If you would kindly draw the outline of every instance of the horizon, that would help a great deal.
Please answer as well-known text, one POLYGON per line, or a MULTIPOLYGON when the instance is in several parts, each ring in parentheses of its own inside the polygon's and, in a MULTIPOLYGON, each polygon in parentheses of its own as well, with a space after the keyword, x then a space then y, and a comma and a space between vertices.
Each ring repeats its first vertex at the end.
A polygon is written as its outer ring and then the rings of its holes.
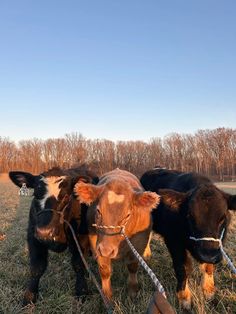
POLYGON ((55 1, 48 1, 33 2, 26 0, 19 2, 14 0, 12 4, 0 3, 0 33, 2 41, 2 48, 0 52, 0 68, 2 74, 0 78, 1 137, 8 137, 16 141, 38 138, 62 138, 65 134, 80 133, 88 139, 106 139, 114 141, 125 140, 139 140, 146 141, 156 137, 162 138, 172 133, 191 134, 203 129, 234 128, 236 119, 236 43, 234 39, 236 34, 236 25, 235 21, 236 3, 231 0, 226 3, 217 3, 212 0, 194 2, 178 1, 159 2, 151 0, 145 3, 138 1, 127 1, 112 2, 105 0, 99 2, 91 1, 85 3, 74 1, 67 3, 55 1))
POLYGON ((226 129, 236 130, 236 128, 220 127, 212 129, 199 129, 194 132, 190 133, 171 132, 163 136, 159 136, 151 137, 147 139, 137 139, 139 138, 133 139, 119 139, 115 140, 107 138, 98 138, 96 137, 92 138, 88 137, 83 134, 79 132, 77 132, 65 133, 63 136, 53 137, 38 138, 38 137, 27 138, 16 140, 8 136, 1 136, 0 134, 0 139, 7 140, 12 142, 16 144, 18 144, 22 141, 30 141, 37 140, 41 141, 54 140, 66 138, 67 136, 71 136, 75 135, 76 136, 81 137, 86 140, 97 141, 95 140, 102 141, 111 141, 115 143, 115 144, 119 142, 138 142, 140 141, 148 144, 149 143, 154 139, 160 139, 163 141, 167 138, 172 136, 176 134, 182 136, 193 136, 193 137, 200 131, 208 131, 210 132, 215 131, 221 129, 226 129))

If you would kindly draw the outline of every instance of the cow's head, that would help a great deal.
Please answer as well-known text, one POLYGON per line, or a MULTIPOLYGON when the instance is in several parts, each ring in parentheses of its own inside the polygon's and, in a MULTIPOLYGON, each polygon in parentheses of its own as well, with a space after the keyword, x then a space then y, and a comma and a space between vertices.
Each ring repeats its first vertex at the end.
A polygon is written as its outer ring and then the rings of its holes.
MULTIPOLYGON (((137 217, 140 213, 146 213, 147 219, 150 219, 150 213, 151 209, 156 207, 159 202, 159 197, 156 193, 150 192, 135 192, 126 181, 118 179, 114 179, 106 183, 95 186, 94 185, 80 182, 76 185, 74 190, 80 201, 90 205, 95 212, 96 210, 95 218, 95 222, 97 229, 97 254, 98 254, 104 257, 114 258, 118 257, 119 248, 121 243, 124 239, 121 233, 122 227, 125 226, 125 231, 128 235, 132 235, 132 224, 135 225, 137 217)), ((142 224, 142 220, 137 223, 142 224)))
POLYGON ((33 200, 32 200, 30 217, 32 225, 34 226, 34 234, 37 239, 51 245, 51 248, 55 250, 62 250, 65 248, 67 241, 66 231, 68 227, 64 222, 64 219, 70 222, 72 219, 79 220, 80 218, 80 203, 73 195, 73 191, 74 185, 80 181, 87 182, 92 182, 91 178, 87 176, 81 176, 73 177, 64 175, 62 172, 57 174, 50 175, 50 172, 40 175, 33 175, 30 173, 18 171, 9 172, 9 177, 17 186, 21 186, 24 182, 29 188, 34 189, 33 200))
POLYGON ((226 230, 229 223, 230 215, 229 210, 236 210, 236 195, 230 195, 220 190, 215 186, 211 184, 206 184, 196 188, 186 193, 182 193, 167 189, 160 189, 159 192, 162 202, 167 206, 169 210, 174 211, 183 216, 186 230, 183 230, 186 234, 190 250, 192 254, 198 261, 208 263, 218 263, 222 258, 222 256, 218 241, 204 240, 197 241, 193 239, 208 238, 220 239, 223 234, 226 234, 226 230))

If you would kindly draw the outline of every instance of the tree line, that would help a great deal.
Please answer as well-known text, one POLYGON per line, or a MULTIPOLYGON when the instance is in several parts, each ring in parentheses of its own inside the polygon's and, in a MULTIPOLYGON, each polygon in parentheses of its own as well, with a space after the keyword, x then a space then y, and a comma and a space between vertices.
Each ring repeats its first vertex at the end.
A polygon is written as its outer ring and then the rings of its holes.
POLYGON ((148 169, 159 166, 162 167, 184 171, 193 171, 204 174, 216 180, 235 180, 236 166, 236 129, 226 128, 218 128, 213 130, 200 130, 193 134, 185 134, 173 133, 168 135, 163 138, 156 137, 151 139, 147 142, 141 141, 119 141, 115 142, 104 139, 99 139, 93 140, 85 138, 82 134, 75 133, 67 134, 62 138, 50 138, 46 140, 34 139, 20 141, 16 143, 8 138, 0 137, 0 173, 8 172, 11 170, 23 170, 36 174, 57 166, 64 168, 85 164, 100 174, 118 167, 130 171, 139 176, 148 169))

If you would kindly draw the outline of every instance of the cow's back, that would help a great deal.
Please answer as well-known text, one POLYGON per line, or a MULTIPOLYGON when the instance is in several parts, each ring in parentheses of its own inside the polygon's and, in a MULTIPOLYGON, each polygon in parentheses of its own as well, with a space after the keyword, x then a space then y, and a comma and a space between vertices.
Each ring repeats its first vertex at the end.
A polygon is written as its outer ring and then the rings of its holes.
POLYGON ((148 171, 143 174, 140 180, 142 185, 143 186, 145 190, 149 190, 157 192, 159 188, 171 188, 170 185, 174 184, 177 179, 180 172, 172 170, 163 169, 157 168, 159 169, 153 169, 148 171))
POLYGON ((148 171, 144 173, 140 180, 143 187, 147 190, 158 192, 158 189, 172 189, 181 192, 186 192, 202 184, 208 184, 212 182, 208 178, 193 172, 187 173, 174 170, 160 169, 154 169, 148 171))
POLYGON ((113 180, 121 180, 129 184, 130 186, 133 190, 142 190, 142 187, 139 180, 136 176, 129 172, 124 170, 121 170, 118 168, 106 173, 102 176, 100 177, 99 181, 99 185, 102 184, 106 183, 113 180))

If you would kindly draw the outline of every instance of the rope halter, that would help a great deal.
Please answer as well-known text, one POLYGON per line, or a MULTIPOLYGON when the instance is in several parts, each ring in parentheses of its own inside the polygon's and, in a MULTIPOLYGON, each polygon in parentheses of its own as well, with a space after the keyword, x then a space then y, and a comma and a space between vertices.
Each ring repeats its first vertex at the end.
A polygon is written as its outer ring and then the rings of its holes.
POLYGON ((94 227, 101 232, 106 235, 112 236, 115 235, 119 235, 123 236, 134 255, 145 270, 153 282, 158 291, 166 298, 165 290, 153 271, 152 270, 147 264, 143 258, 138 252, 131 242, 128 237, 125 233, 125 227, 129 219, 122 225, 118 225, 116 226, 112 225, 108 226, 109 225, 104 225, 92 224, 93 228, 94 227), (120 229, 120 231, 115 233, 107 233, 102 230, 108 230, 110 229, 120 229))
POLYGON ((206 237, 201 238, 197 238, 190 236, 189 238, 194 241, 198 242, 199 241, 212 241, 217 242, 219 243, 219 247, 221 252, 225 259, 228 265, 232 272, 236 275, 236 269, 231 260, 224 250, 222 240, 224 235, 225 229, 226 228, 223 228, 220 238, 206 237))
POLYGON ((221 233, 220 238, 207 237, 197 238, 192 236, 188 237, 192 240, 197 241, 195 242, 202 241, 209 241, 218 242, 220 247, 222 246, 222 240, 224 235, 225 229, 224 227, 221 233))
POLYGON ((98 232, 108 236, 121 235, 123 235, 125 232, 125 228, 129 220, 130 220, 131 215, 129 212, 128 217, 124 218, 123 221, 125 220, 125 222, 121 225, 106 225, 97 224, 95 223, 91 225, 96 228, 98 231, 98 232), (107 233, 106 230, 113 230, 115 229, 121 229, 117 232, 107 233))
POLYGON ((98 232, 108 236, 120 235, 124 235, 123 234, 125 230, 125 227, 127 223, 127 222, 123 225, 118 225, 116 226, 112 225, 108 226, 109 225, 104 225, 92 224, 92 226, 96 228, 98 231, 98 232), (106 234, 105 230, 109 230, 109 229, 113 230, 116 229, 120 229, 120 231, 119 232, 107 233, 106 234))

